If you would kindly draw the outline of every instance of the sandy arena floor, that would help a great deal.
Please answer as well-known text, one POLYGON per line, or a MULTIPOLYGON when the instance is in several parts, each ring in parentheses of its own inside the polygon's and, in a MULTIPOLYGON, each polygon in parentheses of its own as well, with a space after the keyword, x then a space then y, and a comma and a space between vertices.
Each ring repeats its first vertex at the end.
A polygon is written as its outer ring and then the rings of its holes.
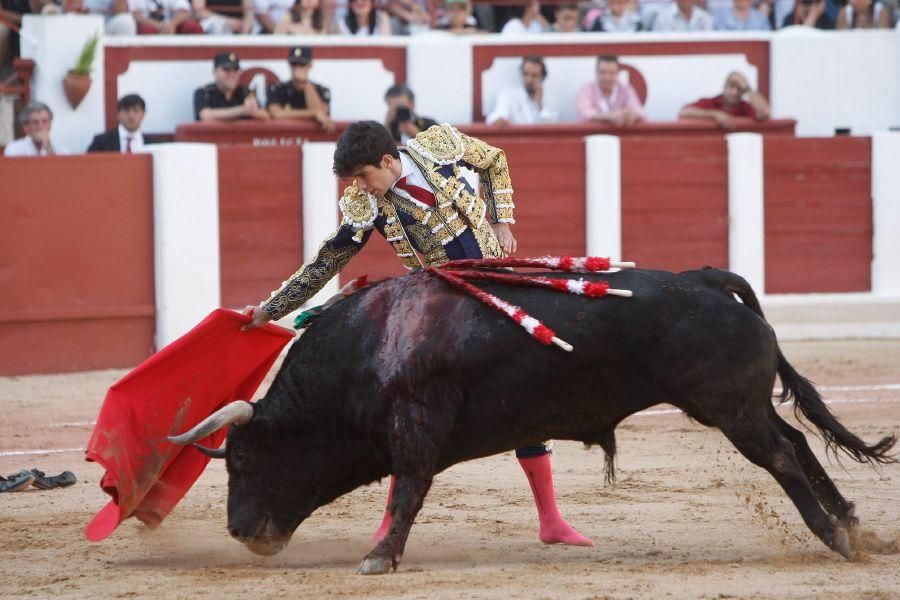
MULTIPOLYGON (((591 549, 541 545, 537 538, 536 517, 528 486, 512 454, 459 465, 439 475, 412 532, 399 572, 387 576, 364 577, 353 574, 381 517, 387 482, 361 489, 320 510, 299 528, 287 550, 272 558, 257 557, 228 537, 225 528, 226 474, 222 463, 214 461, 175 512, 154 532, 129 519, 110 539, 95 545, 82 538, 82 527, 108 501, 97 485, 102 472, 96 464, 83 462, 82 452, 106 390, 124 372, 106 371, 70 375, 0 378, 0 474, 35 467, 54 473, 69 468, 81 478, 71 489, 0 494, 0 597, 81 598, 151 597, 180 598, 217 597, 516 598, 900 598, 900 554, 875 555, 854 564, 827 550, 804 526, 796 510, 772 478, 737 454, 720 433, 692 423, 679 414, 633 416, 619 428, 619 481, 613 488, 603 485, 603 452, 570 442, 557 442, 554 460, 560 504, 565 515, 597 544, 591 549), (34 454, 42 449, 62 450, 52 454, 34 454)), ((784 344, 785 353, 799 371, 820 384, 842 422, 869 442, 897 428, 900 421, 900 340, 784 344), (829 389, 836 386, 856 386, 864 389, 829 389)), ((891 541, 900 537, 900 464, 876 470, 844 460, 845 469, 836 464, 825 465, 844 495, 855 501, 864 527, 891 541)), ((813 450, 824 460, 823 444, 812 439, 813 450)))

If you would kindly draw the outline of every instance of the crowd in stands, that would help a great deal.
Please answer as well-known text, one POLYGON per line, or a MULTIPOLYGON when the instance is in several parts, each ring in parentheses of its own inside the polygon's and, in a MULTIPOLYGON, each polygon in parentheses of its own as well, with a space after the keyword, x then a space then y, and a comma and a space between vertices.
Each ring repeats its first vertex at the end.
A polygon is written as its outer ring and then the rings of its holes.
MULTIPOLYGON (((266 91, 264 107, 255 91, 241 85, 240 59, 236 51, 217 53, 213 59, 213 81, 195 90, 193 102, 196 121, 281 120, 305 120, 316 123, 321 130, 331 133, 336 127, 330 116, 331 90, 309 79, 313 56, 313 47, 299 46, 289 50, 287 59, 291 72, 290 80, 272 83, 266 91)), ((576 98, 578 120, 583 123, 600 122, 619 129, 646 121, 646 117, 639 94, 623 77, 617 55, 602 55, 597 58, 594 78, 579 88, 576 98)), ((543 83, 549 73, 542 57, 530 54, 521 60, 519 84, 498 92, 495 104, 484 121, 494 126, 526 125, 557 122, 559 111, 544 100, 543 83)), ((728 75, 721 94, 686 104, 679 113, 679 119, 711 120, 724 129, 734 128, 736 116, 765 121, 769 116, 769 103, 758 91, 754 91, 743 74, 734 71, 728 75)), ((127 154, 141 151, 147 143, 141 128, 147 107, 144 100, 136 94, 128 94, 117 101, 117 128, 95 135, 87 152, 118 152, 127 154)), ((48 105, 31 101, 20 113, 20 123, 24 136, 6 145, 4 156, 44 156, 70 153, 51 140, 53 113, 48 105)), ((383 123, 400 145, 422 131, 438 123, 435 119, 417 114, 415 107, 415 94, 406 84, 393 84, 384 95, 386 111, 383 123)))

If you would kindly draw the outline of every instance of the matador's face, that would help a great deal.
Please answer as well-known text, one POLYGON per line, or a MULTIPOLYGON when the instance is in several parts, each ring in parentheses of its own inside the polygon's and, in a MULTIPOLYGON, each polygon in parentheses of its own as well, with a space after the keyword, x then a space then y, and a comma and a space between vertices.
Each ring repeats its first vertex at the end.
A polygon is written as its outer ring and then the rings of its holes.
POLYGON ((380 198, 392 187, 399 177, 402 170, 400 160, 386 153, 378 165, 367 165, 357 168, 353 175, 356 181, 357 187, 361 190, 372 194, 380 198))

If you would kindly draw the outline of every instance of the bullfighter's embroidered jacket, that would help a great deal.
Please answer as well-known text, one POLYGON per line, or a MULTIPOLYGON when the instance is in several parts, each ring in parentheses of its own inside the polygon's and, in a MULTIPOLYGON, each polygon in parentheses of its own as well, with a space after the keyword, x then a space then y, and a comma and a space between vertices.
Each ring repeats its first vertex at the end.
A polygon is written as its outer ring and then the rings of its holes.
POLYGON ((260 305, 273 319, 279 319, 296 309, 314 295, 360 251, 375 228, 390 244, 408 269, 438 265, 450 260, 469 258, 492 258, 504 255, 490 224, 496 223, 514 223, 513 193, 505 153, 476 138, 467 136, 448 124, 431 127, 408 142, 404 152, 414 161, 431 187, 436 199, 433 207, 389 191, 381 198, 359 190, 355 182, 345 189, 339 203, 343 218, 339 228, 324 241, 311 261, 305 264, 260 305), (481 193, 477 193, 465 176, 467 172, 477 172, 481 193))

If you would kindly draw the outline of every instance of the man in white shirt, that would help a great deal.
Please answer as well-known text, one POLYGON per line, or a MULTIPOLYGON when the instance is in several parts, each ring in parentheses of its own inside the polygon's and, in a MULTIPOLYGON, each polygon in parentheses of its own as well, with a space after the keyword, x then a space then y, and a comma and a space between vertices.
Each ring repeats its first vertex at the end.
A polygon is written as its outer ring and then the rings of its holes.
POLYGON ((141 131, 141 126, 145 113, 145 102, 139 95, 130 94, 123 97, 118 101, 117 112, 117 117, 119 124, 117 128, 95 136, 86 152, 119 152, 123 154, 129 154, 141 151, 145 144, 144 137, 141 131))
POLYGON ((504 125, 526 125, 549 122, 554 122, 558 120, 558 112, 544 102, 543 80, 547 77, 546 67, 542 58, 538 56, 525 56, 521 66, 521 74, 522 86, 501 91, 497 96, 495 108, 486 118, 486 124, 504 125))
POLYGON ((542 33, 547 31, 551 28, 542 15, 540 3, 536 0, 528 0, 524 7, 514 7, 514 17, 507 21, 499 33, 509 35, 518 35, 532 33, 542 33))
POLYGON ((50 132, 52 124, 52 112, 47 105, 39 102, 31 102, 20 112, 20 123, 26 135, 12 142, 5 147, 4 156, 13 157, 46 156, 68 154, 66 150, 57 144, 51 141, 50 132))
POLYGON ((296 0, 253 0, 254 11, 263 33, 273 33, 277 24, 282 18, 286 14, 290 11, 296 0))
POLYGON ((694 4, 693 0, 674 0, 670 5, 659 10, 652 24, 652 31, 712 31, 714 26, 713 17, 706 11, 694 4))

